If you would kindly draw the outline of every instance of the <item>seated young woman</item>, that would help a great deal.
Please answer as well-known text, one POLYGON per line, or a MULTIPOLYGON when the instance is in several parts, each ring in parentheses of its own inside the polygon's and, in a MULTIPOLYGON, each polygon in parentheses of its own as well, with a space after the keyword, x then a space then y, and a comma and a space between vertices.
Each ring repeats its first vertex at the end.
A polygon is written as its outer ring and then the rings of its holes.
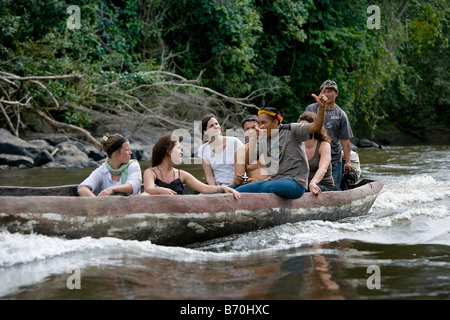
POLYGON ((238 138, 225 136, 222 135, 222 129, 216 116, 209 114, 202 118, 201 124, 202 140, 207 138, 208 142, 204 143, 198 150, 198 157, 202 159, 202 165, 205 175, 207 184, 211 185, 228 186, 235 183, 235 155, 237 151, 243 144, 238 138))
POLYGON ((181 164, 183 153, 181 146, 177 137, 172 135, 166 135, 159 139, 153 148, 152 155, 152 166, 144 171, 144 191, 142 195, 160 194, 171 195, 183 194, 183 185, 185 184, 192 189, 202 193, 215 193, 219 192, 226 193, 232 193, 235 199, 240 198, 240 194, 235 190, 226 186, 220 186, 208 185, 198 180, 191 174, 183 170, 172 167, 177 164, 181 164))
POLYGON ((132 153, 130 149, 130 144, 128 140, 119 133, 111 135, 107 132, 100 141, 101 142, 103 151, 107 153, 107 159, 102 165, 91 173, 79 186, 77 191, 80 196, 96 197, 96 195, 101 196, 109 196, 115 193, 124 193, 134 195, 140 194, 142 179, 141 169, 137 160, 131 160, 132 153))
MULTIPOLYGON (((312 139, 308 140, 304 142, 309 165, 310 171, 308 181, 309 191, 317 195, 324 191, 331 191, 335 190, 334 185, 334 181, 332 176, 331 157, 331 139, 328 135, 323 125, 320 130, 314 133, 312 139)), ((298 122, 305 124, 313 123, 317 116, 314 112, 305 112, 299 117, 298 122)))

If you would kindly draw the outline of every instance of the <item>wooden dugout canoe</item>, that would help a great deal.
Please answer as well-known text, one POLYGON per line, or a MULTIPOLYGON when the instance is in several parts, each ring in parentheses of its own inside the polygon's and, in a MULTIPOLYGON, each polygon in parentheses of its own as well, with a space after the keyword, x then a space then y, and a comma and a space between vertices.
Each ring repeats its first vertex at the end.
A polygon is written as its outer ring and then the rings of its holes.
POLYGON ((164 195, 142 196, 121 196, 93 198, 76 197, 76 185, 41 188, 0 186, 0 230, 7 230, 11 232, 34 233, 71 239, 90 236, 94 238, 107 237, 135 240, 148 240, 155 244, 180 246, 204 241, 229 235, 267 228, 282 224, 307 220, 329 220, 333 221, 348 217, 367 214, 383 186, 382 182, 371 180, 362 180, 351 190, 335 192, 324 192, 318 196, 306 192, 300 199, 291 200, 272 194, 241 194, 242 198, 237 200, 230 194, 191 194, 174 196, 164 195))

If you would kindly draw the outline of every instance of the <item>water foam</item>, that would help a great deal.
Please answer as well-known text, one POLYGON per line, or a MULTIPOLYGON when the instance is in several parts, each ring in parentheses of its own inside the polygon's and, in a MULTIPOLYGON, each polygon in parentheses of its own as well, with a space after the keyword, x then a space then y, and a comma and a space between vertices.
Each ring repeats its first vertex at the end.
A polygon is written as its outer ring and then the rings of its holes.
POLYGON ((0 231, 0 268, 5 268, 18 265, 38 262, 72 255, 88 253, 90 259, 95 256, 105 256, 124 253, 131 254, 135 256, 149 256, 158 258, 189 262, 198 261, 207 261, 213 259, 229 259, 229 253, 220 253, 206 252, 188 248, 178 247, 169 247, 153 244, 149 241, 125 240, 116 238, 106 237, 97 239, 89 237, 85 237, 80 239, 66 239, 36 234, 27 234, 11 233, 7 231, 0 231))
MULTIPOLYGON (((5 267, 21 263, 28 263, 53 257, 76 252, 82 252, 87 250, 94 251, 104 250, 107 248, 118 248, 122 246, 123 241, 119 239, 111 238, 93 239, 89 237, 71 240, 35 234, 26 234, 12 233, 4 231, 0 233, 0 267, 5 267)), ((138 247, 144 244, 137 242, 130 242, 130 244, 138 247)))
POLYGON ((404 180, 398 181, 384 187, 373 206, 372 210, 392 209, 396 209, 402 206, 408 206, 427 203, 450 198, 450 184, 447 182, 437 181, 430 176, 419 176, 404 180))
POLYGON ((230 237, 210 248, 214 250, 226 249, 232 251, 259 250, 265 248, 280 249, 323 242, 330 242, 347 239, 389 244, 437 244, 450 245, 450 187, 449 182, 437 181, 429 176, 418 176, 407 179, 398 180, 384 187, 367 216, 349 218, 338 221, 323 221, 319 220, 298 222, 279 226, 266 230, 257 231, 234 237, 230 237))

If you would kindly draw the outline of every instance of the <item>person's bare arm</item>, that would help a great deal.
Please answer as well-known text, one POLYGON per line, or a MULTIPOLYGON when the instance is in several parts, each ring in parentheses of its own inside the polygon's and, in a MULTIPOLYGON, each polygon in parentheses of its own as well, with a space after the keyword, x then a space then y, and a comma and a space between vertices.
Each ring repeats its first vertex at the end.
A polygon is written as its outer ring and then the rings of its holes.
POLYGON ((327 98, 323 93, 325 89, 324 87, 321 91, 321 92, 318 97, 314 94, 312 94, 312 96, 316 101, 319 105, 317 116, 314 122, 309 124, 308 125, 308 133, 311 134, 320 130, 324 123, 325 113, 325 103, 326 105, 327 98))
POLYGON ((204 183, 200 181, 191 174, 181 169, 180 173, 182 182, 188 186, 188 187, 201 193, 213 193, 217 192, 226 193, 232 193, 235 199, 239 199, 240 197, 240 193, 235 190, 226 186, 221 186, 209 185, 204 183))
POLYGON ((109 196, 115 193, 124 193, 131 194, 133 193, 133 189, 131 185, 128 183, 123 184, 114 186, 111 186, 101 191, 98 195, 100 197, 105 196, 109 196))
POLYGON ((309 188, 312 193, 317 194, 321 193, 321 191, 317 185, 321 182, 323 178, 326 173, 329 166, 331 162, 331 147, 329 143, 323 142, 322 142, 319 150, 320 158, 318 169, 309 183, 309 188))
POLYGON ((244 182, 242 178, 242 174, 246 173, 246 159, 245 155, 246 151, 246 144, 238 149, 235 155, 235 172, 234 183, 237 185, 242 185, 244 182))
POLYGON ((88 197, 95 197, 95 194, 94 194, 89 186, 80 186, 77 191, 77 192, 79 196, 88 197))
POLYGON ((349 172, 352 170, 351 159, 351 149, 350 140, 348 139, 342 139, 341 142, 344 153, 344 157, 345 161, 344 170, 345 172, 349 172), (348 167, 348 168, 346 171, 345 169, 348 167))
POLYGON ((202 160, 202 166, 204 171, 207 184, 211 185, 215 185, 216 184, 211 166, 208 162, 203 159, 202 160))

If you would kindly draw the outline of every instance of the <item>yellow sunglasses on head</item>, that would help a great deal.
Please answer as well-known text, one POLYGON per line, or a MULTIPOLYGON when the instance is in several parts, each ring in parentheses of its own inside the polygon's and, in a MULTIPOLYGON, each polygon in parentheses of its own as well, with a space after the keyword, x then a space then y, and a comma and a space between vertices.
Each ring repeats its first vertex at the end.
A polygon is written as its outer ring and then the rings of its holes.
POLYGON ((273 112, 263 109, 262 109, 258 111, 258 115, 263 114, 267 114, 274 117, 279 120, 280 123, 283 119, 281 115, 277 113, 273 112))

